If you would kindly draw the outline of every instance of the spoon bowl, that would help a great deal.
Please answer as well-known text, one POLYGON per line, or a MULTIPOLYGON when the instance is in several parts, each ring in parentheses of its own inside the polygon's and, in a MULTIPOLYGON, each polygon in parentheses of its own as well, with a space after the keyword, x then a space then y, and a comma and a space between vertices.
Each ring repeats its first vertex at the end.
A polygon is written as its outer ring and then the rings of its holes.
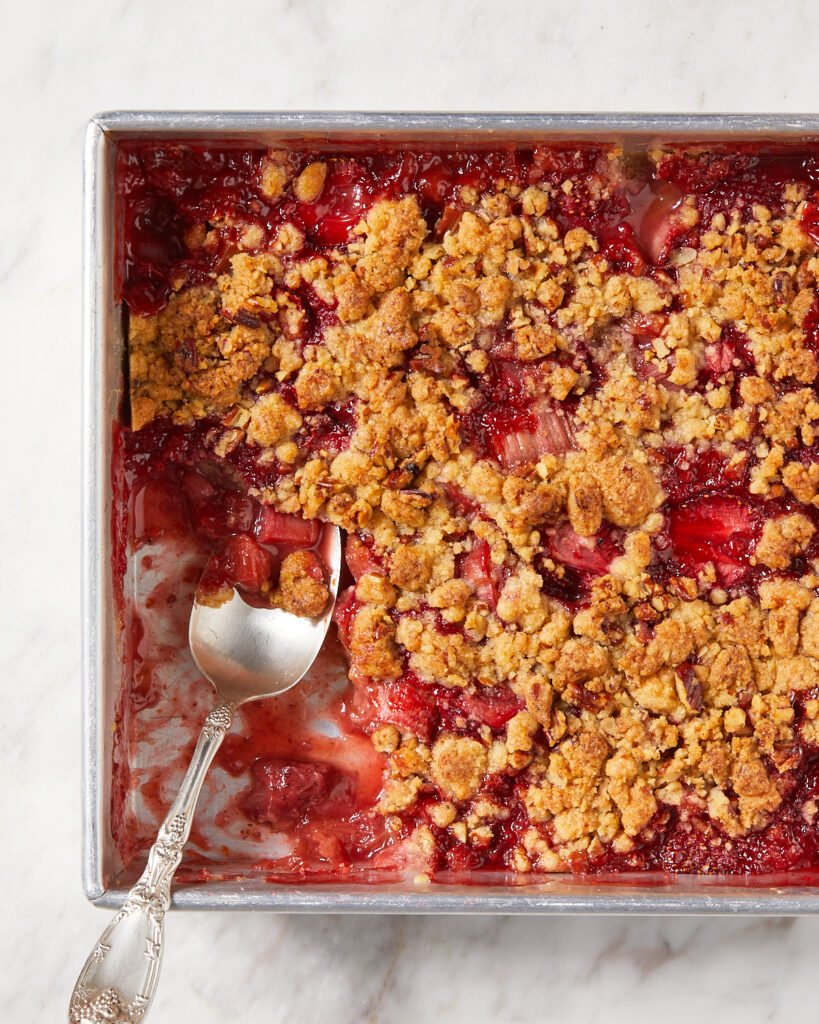
POLYGON ((280 609, 254 607, 243 601, 236 591, 228 601, 217 606, 194 602, 189 626, 189 644, 193 658, 203 675, 211 681, 222 701, 236 706, 248 700, 281 694, 300 681, 312 664, 322 645, 332 616, 338 587, 341 562, 341 542, 338 528, 324 527, 318 551, 329 576, 330 599, 322 616, 317 618, 298 617, 280 609))
POLYGON ((145 1018, 157 987, 164 934, 164 916, 171 903, 170 887, 173 874, 179 865, 205 775, 230 725, 236 707, 249 700, 280 694, 294 686, 310 668, 323 643, 335 604, 341 568, 341 541, 338 527, 323 527, 318 551, 327 574, 329 597, 323 615, 313 619, 298 617, 279 609, 254 607, 246 603, 235 588, 228 600, 216 606, 194 602, 189 627, 189 644, 194 661, 216 690, 219 701, 206 718, 184 780, 150 850, 146 867, 122 908, 102 934, 78 978, 69 1007, 70 1024, 137 1024, 145 1018))

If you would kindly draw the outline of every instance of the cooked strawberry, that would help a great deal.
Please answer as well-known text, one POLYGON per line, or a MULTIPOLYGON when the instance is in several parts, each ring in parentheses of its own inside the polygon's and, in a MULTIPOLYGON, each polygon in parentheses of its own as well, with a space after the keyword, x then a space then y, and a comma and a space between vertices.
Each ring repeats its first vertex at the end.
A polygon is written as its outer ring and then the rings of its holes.
POLYGON ((716 343, 705 348, 706 371, 708 375, 716 379, 728 372, 732 368, 733 358, 733 353, 729 345, 716 343))
POLYGON ((474 692, 463 691, 461 698, 461 705, 469 716, 494 729, 500 728, 516 714, 522 708, 523 703, 512 691, 507 685, 501 685, 490 687, 476 685, 474 692))
POLYGON ((735 329, 730 326, 725 328, 718 341, 705 348, 705 364, 701 371, 701 379, 715 383, 721 382, 725 375, 730 373, 737 375, 755 371, 754 359, 748 348, 747 339, 735 329))
POLYGON ((317 411, 306 414, 299 439, 299 445, 309 451, 323 450, 332 454, 337 454, 347 449, 357 423, 356 400, 353 398, 346 401, 327 404, 317 411))
POLYGON ((475 537, 471 551, 461 559, 459 568, 461 577, 472 585, 478 598, 494 610, 496 606, 499 593, 488 543, 481 538, 475 537))
POLYGON ((748 571, 750 556, 759 538, 761 527, 754 509, 745 502, 733 497, 721 495, 708 495, 671 509, 669 516, 669 535, 674 556, 692 571, 699 570, 707 561, 714 564, 721 583, 731 587, 741 580, 748 571))
POLYGON ((416 683, 415 677, 410 672, 402 678, 379 686, 376 713, 376 720, 383 723, 395 725, 402 731, 411 733, 425 742, 431 739, 438 720, 438 711, 434 704, 431 696, 423 691, 416 683))
POLYGON ((260 543, 273 545, 283 543, 290 544, 301 547, 310 547, 317 542, 320 532, 320 523, 315 520, 306 520, 299 516, 281 513, 264 505, 259 511, 254 528, 255 534, 260 543))
POLYGON ((443 238, 446 233, 450 231, 455 231, 460 220, 463 214, 463 209, 457 205, 447 204, 444 207, 434 229, 434 235, 438 238, 443 238))
POLYGON ((389 839, 385 838, 368 859, 368 868, 375 873, 373 877, 377 877, 379 872, 384 872, 393 877, 413 877, 419 873, 429 869, 430 865, 427 858, 414 838, 408 837, 398 838, 393 834, 389 834, 389 839))
POLYGON ((639 276, 645 272, 646 262, 638 244, 633 228, 628 224, 622 223, 611 228, 603 234, 601 253, 614 271, 626 271, 634 276, 639 276))
POLYGON ((708 448, 697 451, 691 446, 670 446, 662 451, 662 484, 670 502, 679 504, 702 492, 722 490, 730 491, 744 483, 748 462, 747 453, 735 453, 728 455, 715 448, 708 448))
POLYGON ((186 498, 191 502, 195 504, 202 504, 206 503, 217 496, 217 490, 213 483, 209 480, 201 473, 195 470, 189 470, 185 475, 183 482, 183 488, 186 498))
POLYGON ((634 364, 636 373, 639 379, 643 381, 655 381, 663 379, 669 375, 670 367, 666 364, 667 368, 664 373, 656 359, 647 359, 646 354, 648 350, 646 347, 638 346, 635 351, 634 364))
POLYGON ((485 853, 465 843, 456 842, 443 852, 446 868, 456 874, 470 871, 481 866, 485 858, 485 853))
POLYGON ((270 824, 280 828, 288 828, 307 814, 310 809, 325 801, 342 780, 339 771, 327 763, 317 763, 270 757, 257 760, 253 765, 253 787, 244 799, 243 810, 253 820, 270 824))

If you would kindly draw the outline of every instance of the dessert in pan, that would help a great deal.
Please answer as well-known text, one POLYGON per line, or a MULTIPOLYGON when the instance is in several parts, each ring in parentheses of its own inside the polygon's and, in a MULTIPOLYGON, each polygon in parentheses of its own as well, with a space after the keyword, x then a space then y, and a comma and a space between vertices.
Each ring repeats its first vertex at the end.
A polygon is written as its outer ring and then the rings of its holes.
POLYGON ((246 600, 319 615, 327 594, 317 547, 323 522, 345 531, 345 578, 324 656, 306 682, 286 697, 242 710, 244 728, 220 752, 210 798, 215 830, 199 829, 186 877, 262 873, 275 880, 532 877, 545 872, 801 873, 819 864, 819 404, 815 387, 819 366, 819 161, 811 154, 764 154, 751 145, 629 150, 589 143, 425 152, 372 145, 327 151, 152 140, 120 143, 117 168, 121 295, 128 312, 130 403, 115 431, 115 558, 125 655, 115 748, 112 825, 124 862, 146 844, 164 808, 162 736, 187 742, 178 720, 180 686, 196 691, 184 637, 195 588, 219 594, 235 583, 246 600))

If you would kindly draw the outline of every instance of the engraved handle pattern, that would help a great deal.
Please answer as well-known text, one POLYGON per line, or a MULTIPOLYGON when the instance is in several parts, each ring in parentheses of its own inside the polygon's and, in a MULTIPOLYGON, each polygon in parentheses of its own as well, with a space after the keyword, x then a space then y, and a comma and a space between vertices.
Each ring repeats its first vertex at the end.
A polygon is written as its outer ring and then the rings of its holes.
POLYGON ((161 960, 165 913, 171 904, 171 880, 181 860, 184 846, 188 838, 197 801, 206 773, 232 721, 234 705, 223 703, 212 710, 206 719, 178 795, 161 826, 142 875, 129 894, 126 903, 104 931, 81 972, 72 995, 69 1011, 69 1024, 139 1024, 147 1012, 157 986, 161 960))

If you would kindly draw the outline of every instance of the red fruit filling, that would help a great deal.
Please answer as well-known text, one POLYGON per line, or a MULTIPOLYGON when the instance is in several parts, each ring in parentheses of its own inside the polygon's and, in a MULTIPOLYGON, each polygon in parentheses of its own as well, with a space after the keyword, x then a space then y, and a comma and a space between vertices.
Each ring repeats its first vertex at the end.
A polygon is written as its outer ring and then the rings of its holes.
POLYGON ((270 590, 274 561, 272 555, 249 535, 237 534, 229 537, 209 562, 201 580, 201 590, 206 593, 216 593, 236 586, 249 596, 258 597, 266 590, 270 590))
POLYGON ((287 828, 311 814, 326 812, 333 799, 338 797, 345 787, 345 779, 332 765, 300 761, 289 761, 279 758, 260 758, 253 765, 253 787, 243 800, 243 808, 248 816, 258 822, 263 822, 280 829, 287 828))
MULTIPOLYGON (((292 510, 313 482, 322 494, 310 513, 330 502, 349 530, 344 544, 345 580, 335 607, 335 631, 348 653, 352 684, 325 697, 320 717, 296 691, 283 727, 261 717, 246 754, 226 754, 221 767, 250 786, 231 798, 247 828, 289 841, 288 854, 258 861, 276 880, 351 874, 366 867, 396 873, 418 869, 417 834, 422 830, 427 872, 536 871, 561 847, 562 864, 580 873, 643 870, 750 873, 789 871, 819 864, 819 841, 809 811, 819 775, 809 716, 818 688, 805 689, 780 708, 782 722, 794 711, 792 742, 772 741, 759 770, 776 778, 782 802, 739 837, 728 835, 687 790, 676 804, 662 804, 631 838, 631 851, 566 852, 567 810, 544 784, 600 762, 601 787, 615 789, 614 728, 599 745, 585 731, 597 712, 615 715, 618 700, 634 699, 648 735, 679 728, 686 715, 728 712, 710 707, 714 651, 691 648, 659 676, 675 693, 647 693, 607 655, 592 662, 607 682, 570 659, 628 627, 630 641, 648 646, 661 627, 665 595, 694 599, 678 577, 691 577, 704 601, 718 588, 757 599, 761 583, 796 581, 810 572, 819 541, 807 540, 786 569, 773 571, 753 558, 767 520, 799 513, 814 525, 818 518, 807 492, 816 455, 809 428, 782 443, 786 462, 806 467, 804 480, 772 464, 773 491, 749 494, 749 481, 788 423, 777 402, 816 385, 798 359, 781 380, 756 337, 787 315, 809 351, 819 355, 819 313, 809 264, 772 282, 777 309, 745 333, 719 313, 720 336, 707 344, 687 383, 680 351, 657 358, 686 305, 683 267, 718 213, 748 224, 761 203, 774 219, 787 212, 782 188, 791 181, 808 190, 800 227, 819 245, 816 159, 752 152, 670 153, 653 166, 642 154, 613 174, 611 154, 596 146, 526 147, 441 154, 371 148, 325 156, 301 151, 288 157, 290 179, 318 158, 327 163, 323 187, 310 201, 297 198, 287 179, 278 198, 263 190, 266 149, 128 142, 120 147, 121 293, 134 317, 158 312, 180 288, 209 287, 238 254, 276 251, 279 265, 261 291, 281 305, 269 312, 221 311, 248 347, 269 345, 237 387, 230 409, 207 405, 218 389, 211 382, 199 395, 210 414, 189 424, 175 404, 116 446, 115 571, 122 586, 130 554, 142 549, 140 571, 162 575, 163 558, 191 560, 136 609, 120 594, 129 688, 116 739, 115 805, 121 818, 129 796, 129 742, 152 733, 143 709, 168 722, 174 713, 156 640, 142 620, 161 605, 183 648, 186 612, 202 568, 205 589, 239 588, 251 600, 266 600, 286 553, 318 545, 318 520, 279 512, 272 499, 292 510), (578 534, 563 513, 528 511, 543 472, 563 495, 576 486, 575 466, 601 416, 609 432, 598 437, 598 453, 651 432, 643 453, 662 488, 662 529, 652 528, 647 575, 655 589, 637 608, 601 603, 595 585, 628 548, 628 528, 604 520, 593 537, 578 534), (461 644, 473 652, 505 631, 503 657, 549 628, 561 637, 548 660, 532 654, 514 682, 481 683, 477 655, 465 675, 445 681, 422 669, 437 653, 414 643, 415 625, 457 667, 461 644), (715 407, 752 425, 739 441, 656 445, 675 405, 722 390, 715 407), (320 378, 338 334, 388 306, 388 293, 415 304, 405 327, 388 320, 360 328, 360 365, 379 380, 352 395, 320 378), (441 276, 458 264, 459 279, 433 300, 434 278, 394 222, 355 233, 376 202, 415 195, 441 276), (493 472, 521 484, 500 501, 489 476, 412 479, 442 451, 491 460, 493 472), (522 567, 516 550, 527 544, 542 586, 513 623, 495 615, 503 586, 522 567), (279 417, 294 416, 293 451, 276 442, 255 442, 246 422, 263 395, 280 398, 279 417), (436 590, 453 576, 469 585, 468 612, 448 616, 436 590), (445 396, 433 439, 425 438, 411 415, 437 388, 445 396), (772 380, 773 398, 749 402, 741 382, 751 374, 772 380), (628 297, 612 282, 596 322, 594 279, 632 278, 628 297), (620 398, 612 374, 625 358, 629 388, 610 424, 604 421, 620 398), (327 401, 305 400, 302 368, 316 372, 327 401), (354 459, 387 452, 381 475, 360 472, 354 459), (468 839, 442 820, 441 801, 453 806, 468 839), (505 537, 506 558, 497 566, 485 537, 505 537), (543 330, 535 353, 521 342, 523 326, 543 330), (381 791, 387 761, 405 789, 381 791), (563 249, 538 265, 542 247, 557 237, 563 249), (387 429, 374 413, 373 395, 390 410, 387 429), (479 779, 469 775, 476 748, 486 760, 479 779), (560 622, 582 612, 581 628, 560 632, 560 622), (490 524, 498 504, 519 519, 490 524), (502 807, 490 828, 479 823, 491 804, 502 807), (347 261, 343 287, 324 279, 347 261), (653 388, 662 390, 655 425, 650 423, 653 388), (426 513, 433 523, 433 544, 423 547, 426 513), (500 178, 514 187, 487 202, 500 178), (353 458, 335 473, 355 432, 353 458), (458 525, 439 516, 442 495, 458 525), (340 484, 357 475, 355 500, 340 484), (476 516, 496 532, 476 536, 476 516), (438 302, 440 316, 417 325, 438 302)), ((205 365, 189 324, 162 356, 195 389, 205 365)), ((733 696, 732 750, 756 736, 748 681, 733 696)), ((736 803, 746 778, 707 785, 736 803)), ((142 842, 115 825, 118 845, 125 855, 142 842)), ((622 524, 630 514, 602 495, 601 509, 622 524)), ((615 799, 619 810, 642 797, 636 787, 615 799)))
POLYGON ((320 524, 314 520, 305 520, 298 516, 280 513, 269 507, 264 506, 259 510, 254 527, 255 535, 260 544, 280 545, 287 544, 297 547, 311 547, 317 543, 320 533, 320 524))
POLYGON ((713 563, 720 584, 729 588, 736 586, 748 573, 750 557, 760 537, 762 525, 757 511, 738 498, 720 495, 706 495, 672 509, 669 514, 669 536, 671 544, 670 558, 678 563, 681 575, 696 576, 707 563, 713 563))
POLYGON ((740 493, 746 484, 748 463, 748 454, 741 451, 731 454, 727 454, 712 448, 697 450, 683 446, 673 446, 662 450, 661 457, 662 484, 670 502, 680 504, 698 494, 717 490, 740 493))
POLYGON ((555 599, 572 607, 578 606, 586 601, 593 581, 610 570, 611 562, 624 553, 618 541, 617 532, 607 524, 594 536, 584 537, 577 534, 569 523, 564 523, 546 535, 545 553, 556 568, 542 562, 539 569, 544 581, 543 586, 544 592, 555 599))

